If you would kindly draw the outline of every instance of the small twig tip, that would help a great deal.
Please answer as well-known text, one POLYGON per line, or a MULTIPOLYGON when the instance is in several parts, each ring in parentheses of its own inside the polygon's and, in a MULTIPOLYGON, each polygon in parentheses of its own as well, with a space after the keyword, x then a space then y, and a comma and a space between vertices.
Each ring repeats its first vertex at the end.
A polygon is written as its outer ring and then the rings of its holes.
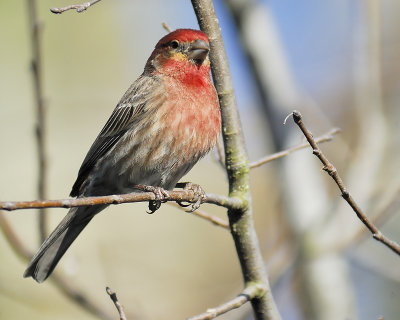
POLYGON ((302 116, 300 112, 296 110, 295 109, 292 113, 293 117, 295 122, 301 120, 302 116))
POLYGON ((164 29, 165 30, 169 33, 173 31, 172 30, 166 22, 162 22, 162 26, 164 29))
POLYGON ((50 11, 55 14, 60 14, 61 12, 59 8, 50 8, 50 11))
POLYGON ((289 117, 293 115, 293 112, 290 113, 286 116, 284 120, 283 125, 286 125, 286 123, 289 117))

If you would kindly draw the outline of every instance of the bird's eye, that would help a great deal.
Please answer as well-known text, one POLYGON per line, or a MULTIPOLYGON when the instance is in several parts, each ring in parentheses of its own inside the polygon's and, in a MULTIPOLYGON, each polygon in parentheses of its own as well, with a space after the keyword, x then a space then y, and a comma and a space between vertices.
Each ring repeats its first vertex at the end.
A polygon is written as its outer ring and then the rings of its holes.
POLYGON ((170 44, 171 48, 175 49, 179 47, 179 42, 176 40, 172 40, 170 44))

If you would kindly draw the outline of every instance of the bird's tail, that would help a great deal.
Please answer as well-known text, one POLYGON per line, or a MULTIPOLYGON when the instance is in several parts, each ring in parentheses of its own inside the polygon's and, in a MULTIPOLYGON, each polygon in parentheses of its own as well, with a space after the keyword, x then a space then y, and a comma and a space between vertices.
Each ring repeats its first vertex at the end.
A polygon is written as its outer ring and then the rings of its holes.
POLYGON ((72 208, 56 228, 43 243, 36 254, 34 256, 24 273, 24 277, 31 277, 39 283, 43 282, 52 272, 59 261, 73 242, 94 216, 97 213, 104 209, 107 206, 91 206, 89 207, 82 207, 72 208))

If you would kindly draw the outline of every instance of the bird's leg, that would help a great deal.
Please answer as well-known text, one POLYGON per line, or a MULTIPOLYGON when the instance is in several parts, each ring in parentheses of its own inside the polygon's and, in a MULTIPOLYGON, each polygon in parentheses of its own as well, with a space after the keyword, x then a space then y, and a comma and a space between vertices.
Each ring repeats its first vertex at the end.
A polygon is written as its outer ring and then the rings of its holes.
POLYGON ((156 199, 154 200, 150 200, 149 203, 149 208, 150 212, 147 213, 152 214, 160 208, 162 202, 163 202, 170 197, 168 191, 160 187, 149 186, 145 185, 137 184, 134 188, 142 191, 155 193, 154 194, 156 199))
POLYGON ((180 201, 176 201, 179 205, 183 207, 187 207, 191 205, 191 209, 186 211, 188 212, 192 212, 199 208, 201 204, 205 201, 206 197, 205 191, 204 191, 200 185, 189 182, 178 182, 175 187, 178 188, 183 188, 183 190, 186 190, 193 191, 194 195, 194 196, 192 200, 192 204, 184 204, 180 201))

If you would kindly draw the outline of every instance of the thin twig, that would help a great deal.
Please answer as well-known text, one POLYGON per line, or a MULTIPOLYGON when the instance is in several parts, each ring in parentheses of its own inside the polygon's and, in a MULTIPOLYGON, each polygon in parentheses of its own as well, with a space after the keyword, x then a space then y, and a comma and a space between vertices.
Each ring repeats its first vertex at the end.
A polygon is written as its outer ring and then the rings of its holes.
POLYGON ((112 320, 115 318, 110 315, 99 307, 98 303, 90 300, 81 290, 77 290, 71 282, 71 281, 62 276, 57 271, 52 274, 51 280, 63 294, 76 303, 86 311, 98 318, 105 320, 112 320))
MULTIPOLYGON (((215 225, 222 227, 229 230, 229 226, 228 222, 218 217, 212 215, 202 210, 198 209, 193 212, 191 212, 191 214, 208 221, 214 224, 215 225)), ((185 210, 180 205, 171 202, 170 204, 182 210, 185 210)))
MULTIPOLYGON (((105 320, 109 320, 114 319, 100 308, 96 303, 91 301, 88 297, 80 291, 73 287, 70 282, 63 277, 57 272, 55 272, 50 279, 58 288, 62 293, 76 303, 86 311, 100 318, 105 320)), ((8 221, 4 216, 2 212, 0 212, 0 229, 5 237, 6 240, 10 246, 13 250, 15 254, 25 261, 30 261, 33 255, 33 254, 25 245, 17 235, 8 221)))
MULTIPOLYGON (((256 168, 261 166, 267 163, 289 155, 290 154, 294 152, 305 148, 309 146, 310 145, 306 142, 303 143, 296 146, 267 156, 253 162, 249 164, 250 169, 256 168)), ((315 139, 316 143, 322 143, 327 142, 332 140, 334 136, 340 132, 340 128, 335 128, 333 129, 327 133, 315 139)))
POLYGON ((114 292, 108 287, 106 287, 106 291, 108 295, 109 295, 115 306, 119 314, 120 318, 120 320, 127 320, 127 318, 124 311, 123 307, 120 302, 119 302, 115 292, 114 292))
POLYGON ((217 307, 208 309, 206 312, 192 317, 188 318, 188 320, 207 320, 216 318, 216 317, 234 309, 238 308, 258 295, 263 293, 259 291, 264 289, 259 287, 255 286, 250 286, 246 288, 243 292, 233 299, 217 307))
MULTIPOLYGON (((385 205, 376 212, 370 215, 372 216, 371 220, 375 225, 380 226, 384 224, 387 219, 395 212, 399 210, 400 204, 400 188, 397 188, 397 190, 385 205)), ((364 240, 368 234, 368 230, 361 225, 360 224, 360 228, 352 234, 352 236, 345 240, 341 242, 337 243, 333 246, 333 250, 338 251, 343 251, 351 245, 358 244, 364 240)))
MULTIPOLYGON (((54 208, 66 208, 104 204, 108 205, 115 204, 138 202, 144 202, 152 200, 156 200, 155 194, 151 192, 144 192, 142 193, 133 193, 117 195, 100 196, 70 199, 26 201, 18 201, 12 202, 10 201, 0 202, 0 210, 5 210, 10 211, 22 209, 54 208)), ((210 193, 205 195, 204 203, 210 203, 227 208, 231 208, 233 209, 241 206, 241 200, 237 198, 231 198, 224 196, 210 193)), ((164 201, 183 201, 192 202, 194 196, 194 192, 189 190, 184 190, 182 191, 168 191, 170 197, 164 201)))
POLYGON ((87 10, 89 7, 101 1, 102 0, 92 0, 85 3, 80 4, 70 5, 64 7, 58 8, 51 8, 50 10, 51 12, 56 14, 60 14, 66 11, 71 10, 76 10, 76 12, 80 13, 87 10))
POLYGON ((162 22, 162 27, 163 27, 165 31, 169 33, 173 31, 171 29, 166 22, 162 22))
MULTIPOLYGON (((31 30, 31 41, 32 51, 31 66, 36 108, 36 123, 35 127, 38 158, 38 179, 37 194, 39 199, 45 199, 47 192, 47 169, 46 134, 46 109, 43 92, 43 87, 41 49, 41 41, 40 24, 37 12, 37 4, 36 0, 28 0, 29 18, 29 22, 31 30)), ((39 211, 38 221, 40 240, 41 244, 46 238, 48 233, 47 226, 47 214, 42 208, 39 211)))
POLYGON ((372 234, 373 238, 382 243, 399 255, 400 255, 400 246, 395 242, 389 239, 385 236, 382 233, 369 219, 362 210, 357 204, 346 188, 335 167, 329 161, 319 148, 314 139, 312 135, 305 126, 302 120, 302 115, 298 111, 294 111, 292 114, 294 121, 299 127, 303 133, 311 147, 313 148, 313 154, 317 156, 324 166, 323 169, 325 171, 330 175, 337 185, 341 192, 341 195, 351 207, 358 217, 362 222, 368 229, 372 234))

